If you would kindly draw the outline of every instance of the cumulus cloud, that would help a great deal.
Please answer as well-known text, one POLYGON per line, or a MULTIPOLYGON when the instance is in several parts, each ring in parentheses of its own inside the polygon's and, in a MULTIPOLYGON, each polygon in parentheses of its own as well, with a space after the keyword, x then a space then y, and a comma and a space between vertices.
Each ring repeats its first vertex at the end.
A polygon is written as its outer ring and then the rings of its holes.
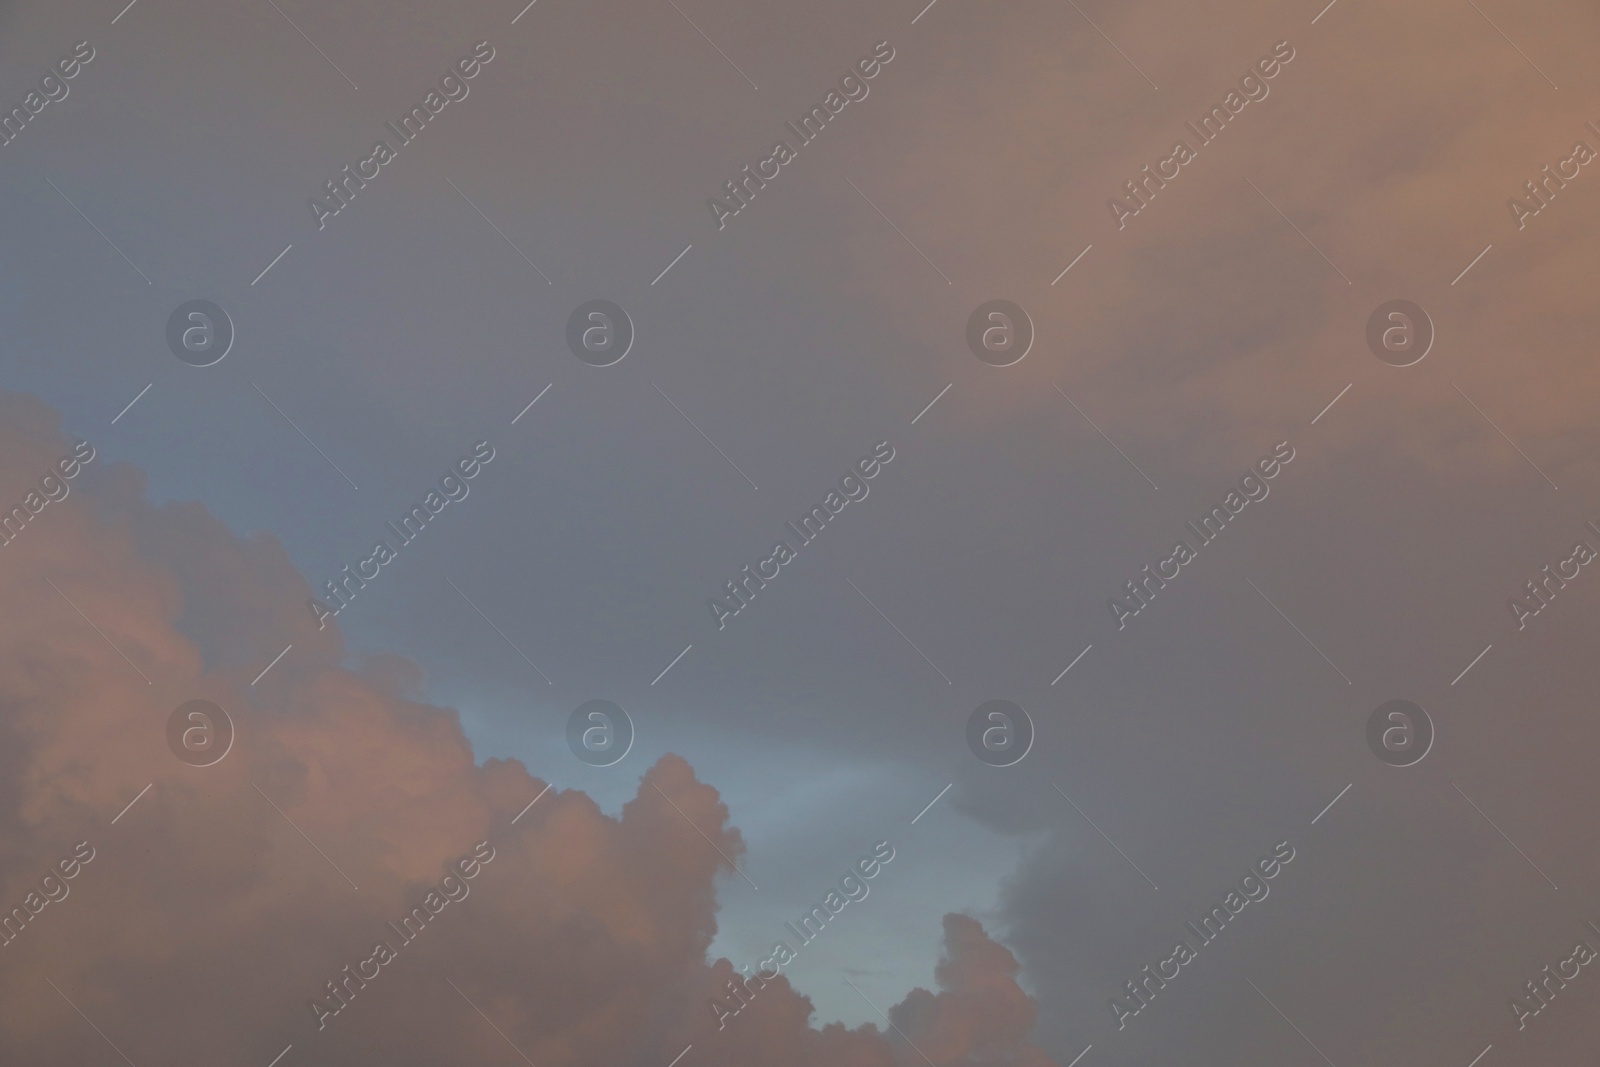
MULTIPOLYGON (((513 760, 477 764, 452 711, 419 701, 419 668, 388 656, 347 667, 336 627, 319 635, 300 610, 309 591, 273 537, 238 538, 197 505, 151 506, 138 471, 103 458, 81 475, 71 498, 42 512, 0 556, 0 819, 0 907, 29 913, 0 953, 0 1060, 45 1066, 114 1061, 108 1041, 135 1063, 267 1062, 292 1045, 283 1063, 429 1064, 441 1062, 666 1063, 692 1043, 688 1066, 745 1063, 885 1065, 922 1062, 904 1040, 873 1025, 812 1027, 812 1003, 781 978, 723 1032, 706 1006, 733 975, 729 961, 706 959, 716 928, 717 880, 744 848, 726 805, 680 756, 661 757, 615 818, 581 792, 554 788, 513 760), (201 697, 225 708, 238 732, 232 752, 211 768, 186 766, 166 748, 166 720, 178 703, 201 697), (94 851, 60 898, 35 906, 40 880, 85 840, 94 851), (255 686, 258 671, 290 641, 295 648, 255 686), (403 934, 396 926, 419 905, 430 914, 403 934), (465 879, 448 865, 488 854, 465 879), (394 958, 364 970, 381 942, 394 958)), ((969 918, 948 917, 937 995, 918 988, 890 1012, 907 1036, 939 1064, 1048 1064, 1026 1041, 1035 1017, 1011 955, 969 918)), ((29 397, 0 395, 0 490, 10 499, 71 446, 53 414, 29 397)))
POLYGON ((1020 1040, 1032 1031, 1036 1013, 1035 1002, 1016 984, 1020 966, 1009 949, 989 938, 977 919, 953 913, 944 918, 945 955, 935 970, 940 993, 915 988, 890 1016, 916 1047, 936 1062, 981 1065, 1017 1064, 1021 1067, 1044 1067, 1051 1059, 1020 1040))

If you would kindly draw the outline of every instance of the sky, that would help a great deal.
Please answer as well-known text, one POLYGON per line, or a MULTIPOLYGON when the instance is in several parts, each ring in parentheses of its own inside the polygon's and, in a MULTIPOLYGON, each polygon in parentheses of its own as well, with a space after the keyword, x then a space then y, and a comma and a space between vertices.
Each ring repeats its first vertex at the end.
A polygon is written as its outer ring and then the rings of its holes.
POLYGON ((0 1058, 32 1063, 497 1063, 982 1065, 1582 1063, 1597 1039, 1585 963, 1600 947, 1591 716, 1600 507, 1592 303, 1600 113, 1588 51, 1600 14, 1576 2, 1283 3, 818 3, 791 10, 710 0, 342 3, 0 3, 0 159, 7 237, 0 250, 0 584, 0 909, 0 1058), (583 748, 597 705, 624 753, 583 748), (805 939, 790 929, 818 905, 829 920, 805 939), (407 939, 400 920, 421 905, 432 928, 407 939))

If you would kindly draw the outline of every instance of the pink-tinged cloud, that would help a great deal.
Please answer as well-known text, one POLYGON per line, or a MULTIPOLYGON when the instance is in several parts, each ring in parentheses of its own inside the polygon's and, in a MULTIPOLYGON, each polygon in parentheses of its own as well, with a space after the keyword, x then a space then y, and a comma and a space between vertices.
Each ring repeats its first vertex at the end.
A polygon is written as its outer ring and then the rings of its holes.
MULTIPOLYGON (((302 609, 309 590, 273 537, 238 538, 197 505, 151 506, 138 471, 100 455, 0 553, 0 874, 0 904, 13 926, 0 953, 0 1062, 53 1066, 119 1062, 111 1044, 135 1064, 268 1063, 292 1044, 281 1064, 500 1064, 667 1063, 692 1043, 684 1067, 732 1064, 852 1065, 1049 1063, 1028 1041, 1035 1005, 1016 983, 1017 963, 970 918, 948 917, 937 994, 916 990, 889 1012, 921 1054, 883 1027, 811 1026, 811 1003, 780 978, 721 1032, 707 1006, 732 975, 730 963, 706 958, 717 927, 716 881, 745 850, 726 805, 680 756, 666 755, 645 773, 635 796, 612 818, 581 792, 554 788, 513 760, 476 764, 453 711, 417 701, 420 670, 391 657, 348 668, 336 629, 317 634, 302 609), (167 749, 166 722, 174 707, 197 697, 224 707, 238 732, 229 756, 210 768, 189 767, 167 749), (295 648, 256 687, 250 681, 291 640, 295 648), (64 877, 80 841, 93 855, 64 877)), ((72 445, 52 414, 31 398, 0 395, 0 495, 18 499, 72 445)))

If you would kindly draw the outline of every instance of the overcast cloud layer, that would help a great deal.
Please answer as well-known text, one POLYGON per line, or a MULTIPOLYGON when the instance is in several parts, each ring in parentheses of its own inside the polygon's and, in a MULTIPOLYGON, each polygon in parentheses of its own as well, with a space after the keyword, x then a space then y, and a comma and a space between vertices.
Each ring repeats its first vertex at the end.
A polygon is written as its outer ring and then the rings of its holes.
POLYGON ((710 1065, 1581 1064, 1599 1042, 1587 956, 1600 951, 1593 717, 1600 496, 1594 360, 1600 12, 1577 2, 1064 3, 751 6, 718 1, 387 3, 0 3, 0 160, 7 238, 0 246, 0 586, 0 916, 17 907, 0 954, 0 1061, 20 1063, 710 1065), (625 709, 633 738, 619 762, 579 758, 569 721, 591 699, 625 709), (1021 307, 1032 344, 1016 363, 971 348, 969 318, 993 299, 1021 307), (212 366, 168 337, 179 306, 199 299, 225 311, 233 342, 212 366), (974 709, 997 699, 1021 706, 1033 734, 1020 762, 986 761, 974 709), (573 350, 596 299, 625 310, 633 341, 618 363, 573 350), (209 767, 185 749, 184 703, 224 708, 233 742, 209 767), (396 927, 414 906, 431 916, 413 944, 396 927), (808 940, 790 928, 817 905, 828 921, 808 940), (827 525, 811 540, 792 527, 819 505, 827 525))

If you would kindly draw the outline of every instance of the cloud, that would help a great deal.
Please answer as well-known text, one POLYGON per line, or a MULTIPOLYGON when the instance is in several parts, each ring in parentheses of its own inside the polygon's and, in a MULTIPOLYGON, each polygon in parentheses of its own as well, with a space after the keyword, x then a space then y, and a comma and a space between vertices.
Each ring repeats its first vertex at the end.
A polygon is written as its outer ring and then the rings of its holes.
POLYGON ((958 341, 966 314, 985 296, 1008 296, 1029 309, 1039 332, 1035 350, 1013 370, 990 376, 942 415, 992 426, 1063 405, 1049 384, 1059 382, 1124 447, 1165 452, 1164 465, 1219 461, 1291 424, 1302 426, 1349 382, 1353 393, 1318 429, 1346 450, 1397 452, 1454 481, 1520 479, 1527 467, 1450 385, 1454 380, 1529 453, 1556 466, 1585 464, 1597 379, 1588 356, 1590 327, 1573 287, 1592 270, 1597 217, 1584 203, 1585 170, 1520 232, 1505 205, 1541 167, 1567 155, 1576 139, 1600 147, 1582 112, 1559 105, 1582 67, 1569 42, 1575 29, 1595 26, 1593 8, 1564 0, 1510 27, 1489 11, 1565 90, 1558 95, 1471 6, 1431 2, 1384 16, 1339 4, 1316 25, 1276 4, 1242 0, 1198 18, 1120 5, 1084 5, 1089 17, 1161 86, 1157 92, 1071 8, 934 9, 919 27, 942 31, 904 42, 880 145, 854 177, 957 283, 953 302, 938 281, 918 286, 914 258, 900 272, 881 269, 894 250, 861 208, 843 288, 865 289, 911 350, 950 352, 950 361, 895 365, 895 379, 917 373, 926 397, 971 367, 958 341), (1418 301, 1432 316, 1439 340, 1425 362, 1403 371, 1380 364, 1365 347, 1364 326, 1375 307, 1398 296, 1418 301), (1249 65, 1286 39, 1296 56, 1209 146, 1184 128, 1221 99, 1249 65), (1105 204, 1182 137, 1200 154, 1119 231, 1105 204), (1455 287, 1450 282, 1491 242, 1495 248, 1455 287), (1090 244, 1093 249, 1055 286, 1049 281, 1090 244))
MULTIPOLYGON (((705 958, 717 926, 717 881, 745 849, 720 795, 675 754, 659 759, 615 818, 580 791, 554 788, 513 760, 476 763, 453 711, 419 701, 420 669, 392 656, 346 666, 336 627, 318 635, 302 611, 309 590, 273 536, 237 537, 196 504, 151 506, 138 470, 102 458, 0 554, 0 803, 0 908, 24 907, 44 876, 82 840, 95 850, 61 899, 40 907, 0 951, 0 1060, 53 1066, 106 1060, 108 1040, 135 1063, 208 1064, 219 1054, 264 1065, 291 1044, 283 1063, 517 1062, 510 1044, 540 1066, 593 1062, 665 1064, 692 1042, 688 1063, 908 1064, 921 1058, 877 1026, 813 1028, 811 1002, 780 980, 721 1034, 706 1004, 733 975, 728 961, 705 958), (238 732, 229 756, 207 769, 185 765, 166 748, 166 721, 177 704, 200 697, 224 707, 238 732), (337 980, 344 1003, 335 1015, 311 1008, 337 980), (451 863, 488 852, 469 879, 449 874, 451 863), (417 905, 432 915, 402 935, 398 927, 417 905), (295 647, 255 686, 258 671, 289 642, 295 647), (394 958, 365 969, 381 942, 394 958), (443 881, 451 900, 428 896, 443 881)), ((937 995, 918 989, 891 1011, 907 1035, 940 1063, 1046 1064, 1027 1044, 1034 1004, 1016 983, 1017 963, 971 919, 949 916, 937 995)), ((0 491, 13 494, 71 446, 52 413, 34 399, 0 394, 0 491)))
POLYGON ((952 913, 944 918, 946 953, 935 971, 940 993, 915 988, 890 1014, 895 1023, 922 1052, 939 1063, 986 1064, 1014 1064, 1038 1067, 1051 1062, 1039 1049, 1029 1047, 1022 1039, 1032 1031, 1036 1013, 1036 1003, 1016 984, 1020 965, 1008 948, 990 939, 977 919, 952 913))

